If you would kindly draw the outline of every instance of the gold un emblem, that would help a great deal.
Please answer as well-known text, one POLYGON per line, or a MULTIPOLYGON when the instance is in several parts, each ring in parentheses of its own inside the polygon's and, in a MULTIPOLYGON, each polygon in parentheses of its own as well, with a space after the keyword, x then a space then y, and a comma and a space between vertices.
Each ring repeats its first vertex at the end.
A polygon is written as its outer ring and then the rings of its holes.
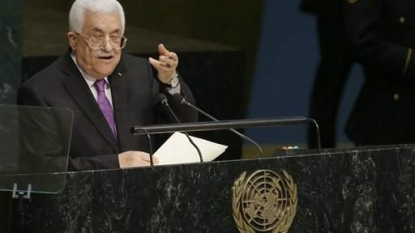
POLYGON ((281 233, 288 232, 296 213, 298 200, 297 195, 297 188, 291 176, 282 169, 282 176, 270 170, 258 170, 246 178, 248 173, 244 172, 236 179, 232 188, 233 200, 232 204, 234 220, 238 229, 241 233, 254 233, 258 232, 281 233))

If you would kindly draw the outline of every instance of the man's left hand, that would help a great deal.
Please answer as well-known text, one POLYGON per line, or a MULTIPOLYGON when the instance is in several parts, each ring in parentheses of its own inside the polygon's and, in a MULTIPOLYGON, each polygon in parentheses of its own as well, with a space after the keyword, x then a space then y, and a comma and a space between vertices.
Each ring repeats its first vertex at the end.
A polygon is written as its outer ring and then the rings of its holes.
POLYGON ((159 60, 154 59, 150 57, 149 60, 150 64, 158 71, 158 79, 163 83, 167 84, 170 82, 176 71, 179 61, 177 54, 166 49, 166 48, 163 44, 159 44, 158 47, 159 56, 159 60))

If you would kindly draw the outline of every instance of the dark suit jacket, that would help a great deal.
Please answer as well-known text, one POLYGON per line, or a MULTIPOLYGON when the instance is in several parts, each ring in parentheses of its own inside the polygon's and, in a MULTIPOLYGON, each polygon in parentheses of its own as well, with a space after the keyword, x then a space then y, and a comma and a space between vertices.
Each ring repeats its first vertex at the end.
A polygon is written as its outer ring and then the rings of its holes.
POLYGON ((414 109, 415 103, 415 58, 414 54, 415 28, 415 1, 409 0, 358 0, 354 3, 346 0, 345 17, 346 27, 350 41, 353 46, 353 53, 356 60, 364 66, 366 76, 366 80, 357 100, 348 123, 347 130, 349 137, 359 144, 384 144, 407 143, 415 142, 415 113, 414 109))
MULTIPOLYGON (((18 100, 19 105, 29 105, 68 108, 74 111, 74 121, 70 149, 69 170, 107 169, 119 167, 118 154, 125 151, 134 150, 148 151, 148 140, 143 136, 135 136, 130 133, 130 127, 138 125, 149 125, 169 121, 165 111, 158 109, 156 101, 158 94, 166 88, 160 86, 158 80, 153 75, 151 67, 145 59, 123 54, 120 62, 113 73, 108 78, 111 88, 114 113, 118 134, 118 141, 114 138, 106 121, 87 84, 69 54, 69 52, 45 69, 24 83, 19 91, 18 100)), ((196 112, 179 103, 174 102, 173 98, 166 92, 170 104, 182 122, 196 121, 197 117, 196 112)), ((186 99, 194 102, 191 91, 185 83, 181 80, 181 90, 186 99)))
POLYGON ((322 14, 329 13, 333 12, 333 14, 342 14, 343 10, 343 0, 302 0, 300 6, 300 10, 307 13, 319 15, 322 14))

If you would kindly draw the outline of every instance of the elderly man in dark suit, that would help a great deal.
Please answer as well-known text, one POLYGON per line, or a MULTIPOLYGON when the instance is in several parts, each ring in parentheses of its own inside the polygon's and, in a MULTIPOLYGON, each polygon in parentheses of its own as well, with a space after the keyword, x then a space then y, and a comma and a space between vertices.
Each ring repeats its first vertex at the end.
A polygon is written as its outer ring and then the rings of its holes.
POLYGON ((124 36, 125 17, 122 7, 116 0, 76 0, 73 4, 69 14, 69 24, 70 30, 67 35, 70 51, 58 60, 23 84, 19 92, 18 99, 19 104, 40 106, 69 108, 75 113, 70 150, 69 170, 80 170, 120 168, 143 166, 149 165, 148 142, 144 138, 131 135, 129 131, 131 126, 155 124, 159 120, 166 121, 167 114, 157 110, 156 100, 159 93, 164 93, 182 122, 195 121, 198 116, 195 112, 176 102, 172 95, 181 94, 188 100, 194 102, 193 97, 189 88, 179 76, 176 70, 179 60, 176 54, 168 50, 162 45, 158 45, 159 59, 144 59, 124 54, 121 49, 126 46, 127 40, 124 36), (152 66, 157 70, 157 76, 153 77, 152 66))
MULTIPOLYGON (((320 59, 313 86, 312 92, 310 97, 309 116, 317 121, 320 127, 322 147, 327 148, 336 147, 336 127, 338 111, 342 96, 352 65, 352 61, 348 46, 344 23, 343 10, 343 0, 302 0, 300 8, 301 11, 317 16, 317 29, 320 54, 320 59)), ((310 126, 308 134, 308 143, 310 148, 317 148, 317 143, 314 128, 310 126)))

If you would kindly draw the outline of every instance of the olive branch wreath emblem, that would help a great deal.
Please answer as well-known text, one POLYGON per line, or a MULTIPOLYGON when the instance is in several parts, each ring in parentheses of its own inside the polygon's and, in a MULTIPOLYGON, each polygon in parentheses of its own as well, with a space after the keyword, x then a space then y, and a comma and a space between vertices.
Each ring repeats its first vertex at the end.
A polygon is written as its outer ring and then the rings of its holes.
MULTIPOLYGON (((261 232, 279 233, 283 233, 288 232, 296 213, 297 209, 298 200, 297 195, 297 188, 292 178, 286 171, 282 170, 283 176, 276 178, 283 178, 283 185, 276 184, 276 188, 281 189, 286 189, 287 197, 286 196, 287 204, 284 209, 277 210, 283 213, 282 217, 278 219, 278 221, 273 229, 269 229, 261 232)), ((249 181, 249 179, 246 179, 247 175, 247 172, 243 172, 235 181, 232 187, 232 200, 233 217, 235 221, 236 226, 241 233, 257 233, 254 229, 244 218, 241 208, 242 197, 245 190, 246 185, 249 181)), ((259 170, 253 174, 257 174, 261 172, 271 174, 276 174, 272 171, 268 170, 259 170)))

